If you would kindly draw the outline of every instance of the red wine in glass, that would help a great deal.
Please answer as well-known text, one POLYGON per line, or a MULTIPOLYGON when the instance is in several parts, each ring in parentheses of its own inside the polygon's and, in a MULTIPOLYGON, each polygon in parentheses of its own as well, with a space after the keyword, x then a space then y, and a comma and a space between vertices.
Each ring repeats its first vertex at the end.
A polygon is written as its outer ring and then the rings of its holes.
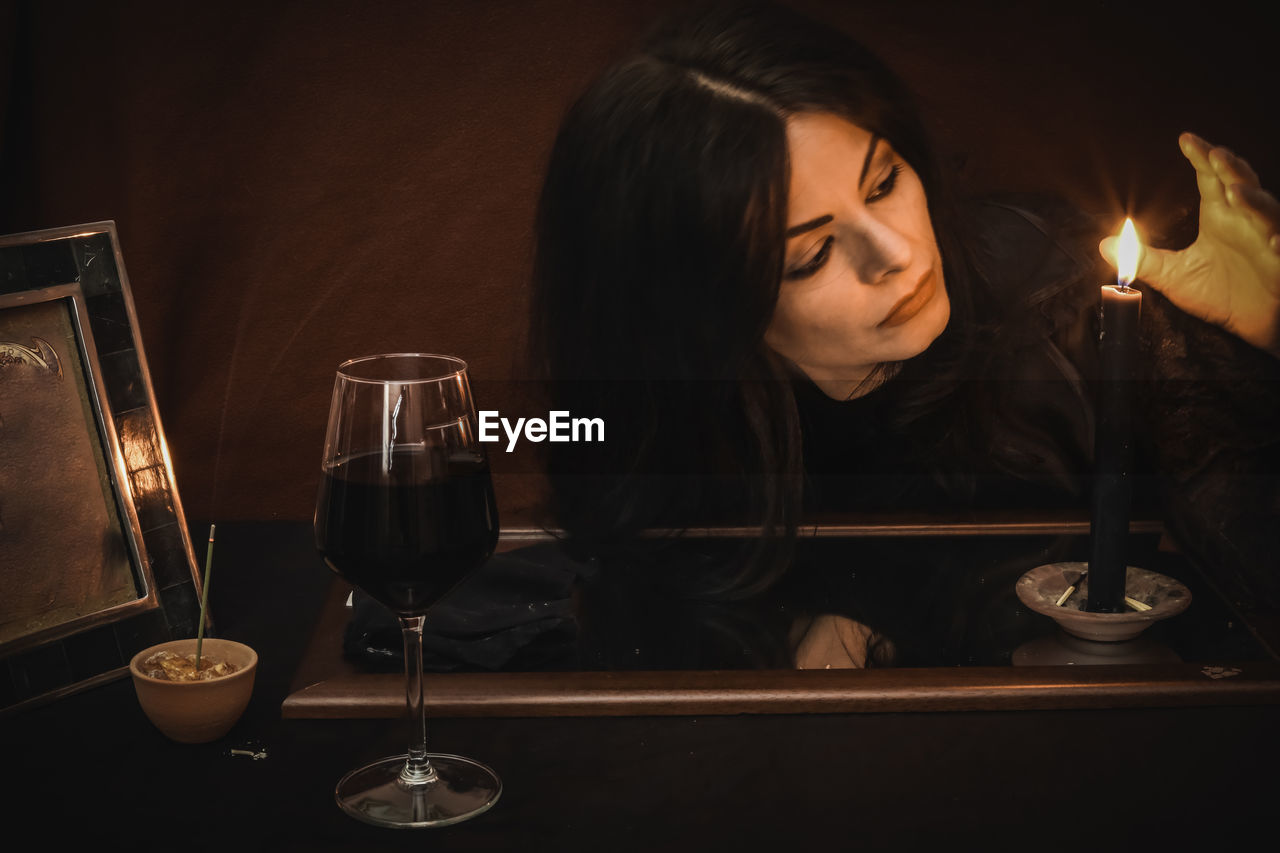
POLYGON ((382 759, 346 774, 335 788, 335 800, 350 815, 372 824, 394 827, 443 826, 471 818, 489 809, 502 793, 501 781, 490 768, 469 758, 427 752, 422 684, 422 628, 429 609, 493 553, 498 534, 498 517, 486 456, 475 435, 476 418, 465 363, 454 357, 422 354, 393 354, 354 359, 339 366, 332 395, 315 516, 316 545, 328 567, 393 611, 401 622, 405 642, 406 700, 414 727, 407 754, 382 759))
POLYGON ((316 534, 318 547, 327 565, 399 616, 421 615, 492 554, 498 535, 497 512, 487 461, 480 455, 459 451, 445 458, 427 448, 396 449, 384 470, 380 454, 367 453, 349 458, 324 471, 317 507, 316 534))

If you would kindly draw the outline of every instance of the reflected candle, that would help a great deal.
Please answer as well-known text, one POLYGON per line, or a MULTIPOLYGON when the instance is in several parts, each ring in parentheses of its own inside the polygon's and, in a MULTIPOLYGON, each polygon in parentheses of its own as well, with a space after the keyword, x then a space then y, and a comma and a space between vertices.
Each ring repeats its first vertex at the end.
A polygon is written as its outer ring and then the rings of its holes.
POLYGON ((1142 294, 1129 286, 1135 278, 1140 246, 1132 221, 1127 218, 1119 240, 1117 256, 1118 283, 1101 287, 1101 330, 1099 342, 1100 361, 1095 436, 1095 476, 1091 530, 1091 552, 1086 610, 1096 612, 1121 612, 1124 608, 1126 554, 1132 495, 1132 447, 1133 425, 1131 382, 1135 377, 1138 355, 1138 336, 1142 294))

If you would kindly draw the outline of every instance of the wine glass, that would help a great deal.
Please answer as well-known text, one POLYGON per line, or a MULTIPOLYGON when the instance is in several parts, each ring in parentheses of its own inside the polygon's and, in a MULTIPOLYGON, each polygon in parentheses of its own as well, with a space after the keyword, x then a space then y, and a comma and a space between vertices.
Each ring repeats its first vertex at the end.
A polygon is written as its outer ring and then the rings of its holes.
POLYGON ((475 415, 465 361, 449 356, 422 354, 387 354, 347 360, 338 369, 330 407, 315 520, 316 544, 328 567, 393 611, 400 620, 404 637, 407 705, 414 726, 407 755, 385 758, 346 774, 334 790, 338 804, 352 816, 373 824, 396 827, 442 826, 464 820, 490 809, 501 793, 501 781, 489 767, 464 757, 426 752, 422 683, 422 632, 426 611, 492 554, 498 534, 498 517, 486 456, 477 440, 475 415))

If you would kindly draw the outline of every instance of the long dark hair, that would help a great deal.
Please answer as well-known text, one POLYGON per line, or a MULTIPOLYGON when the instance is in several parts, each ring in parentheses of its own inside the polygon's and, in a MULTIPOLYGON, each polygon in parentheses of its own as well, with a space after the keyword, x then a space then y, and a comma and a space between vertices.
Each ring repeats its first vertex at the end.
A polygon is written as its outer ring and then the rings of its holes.
POLYGON ((793 113, 830 112, 888 140, 918 174, 925 188, 945 267, 953 313, 949 328, 909 372, 925 377, 902 402, 903 417, 918 417, 944 400, 961 366, 973 310, 948 196, 911 97, 899 79, 853 38, 785 9, 763 4, 713 6, 666 21, 651 33, 637 54, 608 70, 571 106, 552 151, 538 211, 531 341, 548 379, 552 408, 606 420, 605 443, 548 445, 553 510, 573 546, 596 555, 622 543, 633 549, 643 531, 732 522, 757 525, 761 534, 726 573, 683 579, 685 587, 710 595, 745 595, 769 585, 785 567, 789 542, 800 518, 804 478, 800 428, 788 367, 763 341, 778 295, 784 265, 789 166, 785 121, 793 113))

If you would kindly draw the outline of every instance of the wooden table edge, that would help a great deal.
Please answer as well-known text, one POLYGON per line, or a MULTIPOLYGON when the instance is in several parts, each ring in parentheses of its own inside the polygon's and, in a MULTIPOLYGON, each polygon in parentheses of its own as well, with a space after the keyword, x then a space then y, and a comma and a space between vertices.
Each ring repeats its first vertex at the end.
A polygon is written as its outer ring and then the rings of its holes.
MULTIPOLYGON (((451 717, 637 716, 966 711, 1280 704, 1280 664, 1264 660, 1215 668, 1197 664, 1004 667, 890 670, 457 673, 429 674, 424 678, 428 714, 451 717)), ((298 688, 283 701, 282 716, 287 719, 389 718, 404 715, 404 677, 398 674, 343 675, 298 688)))

